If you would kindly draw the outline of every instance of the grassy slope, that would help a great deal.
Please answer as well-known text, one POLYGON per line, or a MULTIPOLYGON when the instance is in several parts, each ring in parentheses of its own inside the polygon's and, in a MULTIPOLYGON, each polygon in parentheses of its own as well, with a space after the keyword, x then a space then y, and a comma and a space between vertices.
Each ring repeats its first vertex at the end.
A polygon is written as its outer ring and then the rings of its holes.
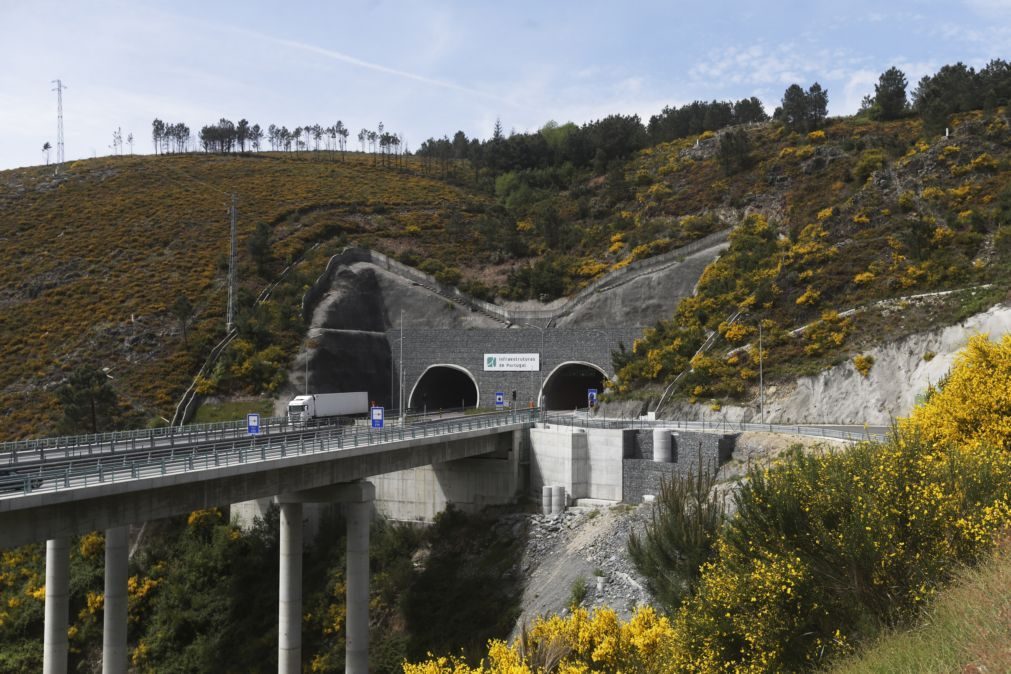
MULTIPOLYGON (((483 193, 419 175, 416 164, 406 172, 374 166, 372 158, 352 153, 345 162, 267 153, 244 157, 206 155, 104 158, 73 163, 57 181, 43 166, 0 173, 0 440, 53 432, 57 414, 52 391, 69 369, 86 362, 111 369, 119 395, 145 419, 171 415, 173 404, 224 327, 228 191, 239 198, 240 281, 252 296, 317 241, 325 244, 310 254, 296 283, 309 282, 342 244, 357 243, 422 261, 429 257, 460 270, 463 278, 501 287, 510 269, 553 251, 525 213, 505 214, 483 193), (259 222, 270 226, 273 259, 258 278, 245 245, 259 222), (184 292, 197 309, 188 347, 168 307, 184 292), (500 238, 514 220, 527 260, 502 251, 500 238)), ((821 140, 789 133, 770 123, 748 129, 754 162, 747 170, 724 176, 716 157, 717 139, 691 138, 646 149, 625 166, 626 188, 616 190, 609 177, 579 176, 571 189, 550 195, 567 232, 555 253, 569 290, 612 267, 656 253, 738 221, 745 212, 763 212, 782 234, 795 237, 808 223, 819 222, 828 234, 823 245, 836 251, 824 259, 787 265, 776 281, 779 294, 762 315, 786 329, 808 322, 827 307, 845 308, 871 300, 987 281, 1001 267, 993 251, 995 202, 1009 182, 1008 124, 992 130, 979 113, 959 120, 955 138, 923 141, 918 119, 875 124, 852 119, 832 120, 821 140), (912 256, 910 229, 914 220, 943 230, 944 238, 912 256), (868 154, 876 151, 890 180, 864 180, 868 154), (810 285, 821 291, 821 302, 800 306, 795 302, 810 285), (855 275, 872 270, 874 281, 856 284, 855 275), (985 152, 993 164, 972 165, 985 152)), ((766 374, 792 376, 812 367, 801 345, 784 344, 780 360, 771 352, 766 374)), ((962 308, 955 306, 906 323, 906 328, 952 320, 962 308)), ((852 331, 848 349, 860 350, 864 334, 879 335, 878 327, 852 331)), ((715 322, 738 300, 731 295, 713 301, 715 322)), ((282 312, 295 313, 300 287, 289 289, 282 312)), ((842 356, 830 353, 813 366, 842 356)))
MULTIPOLYGON (((425 235, 449 209, 463 209, 483 199, 437 181, 371 166, 371 160, 351 155, 347 163, 312 161, 276 156, 240 157, 174 156, 105 158, 74 163, 57 179, 42 167, 0 173, 0 439, 52 432, 55 415, 52 389, 71 368, 86 362, 109 368, 121 396, 150 415, 170 416, 175 399, 192 377, 209 344, 224 331, 228 240, 227 191, 238 193, 240 258, 244 261, 243 284, 254 296, 266 281, 252 277, 245 242, 261 220, 271 224, 275 272, 317 240, 354 240, 388 249, 411 223, 423 231, 417 237, 420 250, 437 245, 437 238, 425 235), (181 334, 169 308, 180 293, 186 293, 196 308, 194 348, 183 348, 181 334)), ((315 270, 334 248, 317 254, 315 270)))
MULTIPOLYGON (((691 317, 712 330, 741 306, 750 306, 750 337, 758 318, 770 322, 765 331, 779 330, 766 357, 766 381, 809 374, 861 351, 872 343, 955 321, 1000 300, 1007 291, 1009 276, 1005 253, 998 248, 1000 227, 1006 248, 1008 205, 1011 201, 1011 135, 1002 112, 995 121, 975 112, 958 118, 952 138, 923 138, 920 122, 914 118, 878 124, 850 118, 831 121, 822 134, 810 137, 767 125, 749 130, 754 162, 750 169, 727 177, 720 172, 713 147, 682 140, 645 151, 631 170, 637 187, 635 219, 637 230, 649 230, 660 236, 691 223, 670 218, 667 212, 757 212, 766 216, 780 238, 773 255, 743 264, 726 256, 702 284, 691 317), (905 308, 902 322, 869 311, 850 320, 843 343, 809 349, 808 336, 785 340, 780 333, 817 320, 825 309, 845 310, 883 299, 987 283, 999 286, 977 302, 955 297, 927 308, 905 308)), ((755 365, 746 358, 720 375, 725 382, 700 381, 697 395, 718 398, 750 377, 755 365)), ((641 372, 654 372, 658 382, 671 378, 686 362, 665 368, 649 367, 649 353, 659 354, 671 338, 662 332, 643 343, 637 353, 641 372)), ((743 342, 717 345, 714 355, 743 342)))
POLYGON ((864 652, 841 663, 832 670, 835 674, 910 674, 950 672, 1011 672, 1011 596, 1007 593, 1011 584, 1011 549, 1005 544, 990 561, 978 568, 964 573, 954 586, 942 592, 924 618, 922 625, 912 630, 887 635, 864 652))

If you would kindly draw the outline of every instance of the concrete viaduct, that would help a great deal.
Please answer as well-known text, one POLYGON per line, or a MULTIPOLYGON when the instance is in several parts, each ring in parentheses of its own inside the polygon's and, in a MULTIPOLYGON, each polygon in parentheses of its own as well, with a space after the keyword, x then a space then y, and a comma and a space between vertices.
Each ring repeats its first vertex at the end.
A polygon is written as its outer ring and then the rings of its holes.
POLYGON ((84 438, 57 442, 55 448, 34 447, 29 443, 11 443, 1 460, 7 476, 0 485, 0 548, 47 540, 44 651, 44 673, 53 674, 67 672, 69 588, 69 537, 93 531, 106 531, 106 555, 103 672, 127 672, 127 525, 270 496, 280 507, 279 672, 301 672, 301 576, 303 503, 343 502, 347 518, 347 672, 368 672, 368 543, 375 488, 363 478, 430 465, 450 463, 473 456, 517 454, 522 432, 530 427, 537 411, 526 411, 421 424, 380 431, 331 428, 297 432, 278 424, 264 437, 243 437, 245 429, 233 427, 230 434, 198 428, 162 436, 153 431, 119 434, 118 439, 84 438))
POLYGON ((127 629, 128 525, 223 505, 269 499, 280 507, 278 672, 301 672, 301 583, 304 504, 343 503, 347 522, 346 672, 357 674, 368 672, 369 526, 374 506, 393 518, 430 518, 451 500, 469 508, 514 501, 518 496, 562 489, 566 502, 638 502, 676 472, 697 470, 699 460, 716 466, 730 456, 735 431, 754 430, 807 434, 855 440, 867 435, 832 429, 744 424, 730 429, 696 422, 590 419, 517 408, 503 412, 438 420, 408 418, 408 423, 379 430, 356 427, 290 428, 280 419, 267 420, 261 435, 249 436, 245 427, 231 423, 0 444, 0 549, 47 540, 43 671, 52 674, 68 671, 69 537, 95 531, 106 531, 103 673, 128 671, 127 629))

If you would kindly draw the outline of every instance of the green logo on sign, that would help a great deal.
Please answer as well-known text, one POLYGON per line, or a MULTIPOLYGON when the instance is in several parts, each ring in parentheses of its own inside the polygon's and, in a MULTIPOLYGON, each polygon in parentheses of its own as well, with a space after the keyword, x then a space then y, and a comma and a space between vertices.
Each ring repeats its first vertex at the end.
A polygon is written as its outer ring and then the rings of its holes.
POLYGON ((497 360, 495 356, 486 356, 486 368, 495 368, 497 365, 497 360))

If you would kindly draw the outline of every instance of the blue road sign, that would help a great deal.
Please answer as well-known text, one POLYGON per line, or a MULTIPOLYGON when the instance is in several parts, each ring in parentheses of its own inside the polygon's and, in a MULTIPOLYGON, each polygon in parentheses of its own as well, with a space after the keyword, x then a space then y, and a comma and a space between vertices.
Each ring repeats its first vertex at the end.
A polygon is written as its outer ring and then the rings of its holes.
POLYGON ((257 413, 249 413, 247 416, 247 432, 251 435, 255 435, 260 433, 260 415, 257 413))
POLYGON ((591 408, 597 404, 597 400, 598 390, 594 388, 588 388, 588 404, 591 408))
POLYGON ((495 392, 495 403, 496 407, 503 407, 505 404, 505 392, 495 392))
POLYGON ((384 427, 384 407, 378 406, 370 407, 371 413, 371 427, 380 429, 384 427))

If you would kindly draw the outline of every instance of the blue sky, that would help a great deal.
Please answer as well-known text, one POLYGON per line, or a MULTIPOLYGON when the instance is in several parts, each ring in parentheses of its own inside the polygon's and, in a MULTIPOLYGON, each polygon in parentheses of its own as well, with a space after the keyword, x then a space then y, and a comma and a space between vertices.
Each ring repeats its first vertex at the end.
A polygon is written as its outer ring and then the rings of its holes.
POLYGON ((1011 0, 792 2, 457 2, 434 0, 423 2, 226 2, 211 0, 0 0, 0 169, 43 163, 42 144, 56 140, 56 97, 50 81, 60 77, 68 87, 63 99, 67 159, 109 154, 114 129, 135 135, 135 152, 151 152, 151 120, 187 123, 194 131, 223 117, 289 126, 343 121, 353 132, 384 122, 387 129, 404 134, 411 149, 428 137, 463 131, 486 138, 498 117, 506 130, 532 131, 548 120, 583 122, 616 112, 648 117, 665 107, 702 99, 761 98, 770 114, 789 84, 820 82, 829 92, 831 114, 852 114, 882 71, 895 64, 906 72, 912 90, 920 76, 960 60, 978 68, 993 58, 1011 58, 1011 0))

